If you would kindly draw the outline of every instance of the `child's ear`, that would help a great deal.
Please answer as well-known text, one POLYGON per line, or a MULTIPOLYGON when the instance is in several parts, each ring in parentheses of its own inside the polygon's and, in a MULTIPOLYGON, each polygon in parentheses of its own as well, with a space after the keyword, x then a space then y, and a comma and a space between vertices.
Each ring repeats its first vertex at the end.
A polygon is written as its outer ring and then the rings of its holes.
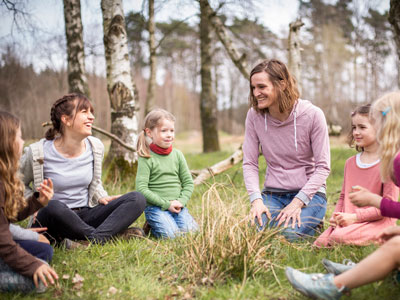
POLYGON ((145 135, 151 138, 152 138, 151 131, 149 128, 145 128, 145 135))

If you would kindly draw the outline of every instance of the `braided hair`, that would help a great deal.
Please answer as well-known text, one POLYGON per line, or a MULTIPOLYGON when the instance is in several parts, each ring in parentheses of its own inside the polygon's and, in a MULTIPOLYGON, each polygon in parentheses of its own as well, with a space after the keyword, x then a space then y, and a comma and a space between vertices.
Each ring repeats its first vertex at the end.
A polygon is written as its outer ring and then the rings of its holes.
POLYGON ((52 140, 58 135, 63 135, 64 131, 64 126, 61 120, 61 116, 65 115, 69 117, 73 117, 79 111, 83 109, 90 109, 93 113, 93 107, 88 98, 82 94, 76 93, 73 93, 65 95, 53 103, 50 114, 51 118, 52 126, 45 134, 45 138, 48 140, 52 140))

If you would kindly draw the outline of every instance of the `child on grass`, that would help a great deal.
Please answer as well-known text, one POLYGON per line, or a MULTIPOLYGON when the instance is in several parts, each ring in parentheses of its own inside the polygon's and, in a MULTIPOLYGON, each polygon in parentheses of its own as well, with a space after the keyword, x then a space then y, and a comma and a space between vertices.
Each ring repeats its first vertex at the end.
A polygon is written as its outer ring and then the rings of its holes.
POLYGON ((23 196, 24 190, 24 185, 20 180, 18 175, 19 159, 22 153, 23 141, 21 137, 20 121, 14 116, 4 111, 0 111, 0 227, 0 291, 3 292, 15 291, 20 292, 29 292, 34 290, 43 291, 47 285, 47 280, 53 285, 58 278, 56 273, 45 261, 50 262, 53 252, 52 247, 46 243, 33 240, 20 240, 14 241, 13 236, 10 230, 10 221, 16 221, 21 220, 28 216, 43 206, 47 205, 53 194, 53 185, 51 179, 45 179, 36 193, 25 201, 23 196))
POLYGON ((349 196, 353 186, 361 186, 368 189, 373 193, 384 197, 391 200, 397 200, 399 195, 399 189, 394 185, 392 181, 382 182, 379 170, 380 165, 376 132, 369 117, 370 109, 370 105, 364 105, 356 109, 351 115, 352 121, 352 130, 349 136, 349 146, 355 144, 357 150, 362 151, 347 160, 345 166, 342 190, 337 204, 333 214, 330 220, 330 226, 319 237, 314 244, 317 246, 330 246, 340 243, 344 244, 363 245, 377 241, 376 237, 383 229, 395 225, 396 219, 382 216, 379 209, 371 206, 360 208, 351 203, 349 196))
POLYGON ((145 210, 145 216, 152 233, 155 237, 174 238, 181 232, 196 231, 198 226, 186 207, 193 191, 194 186, 192 178, 185 159, 181 151, 172 148, 172 144, 175 136, 174 129, 175 117, 170 113, 162 109, 156 109, 148 113, 144 121, 144 128, 139 136, 137 146, 137 152, 139 156, 136 183, 136 189, 144 195, 147 201, 147 206, 145 210), (148 144, 147 138, 151 139, 152 143, 148 144))
MULTIPOLYGON (((385 278, 389 273, 400 267, 400 226, 393 226, 383 230, 377 237, 384 242, 382 246, 358 264, 350 266, 346 266, 339 264, 330 263, 328 270, 335 274, 306 274, 289 267, 286 270, 286 275, 293 287, 305 295, 317 299, 339 299, 345 291, 385 278)), ((372 116, 378 133, 379 149, 381 164, 381 172, 382 178, 385 182, 391 179, 398 187, 400 183, 400 92, 392 92, 377 100, 372 107, 372 116)), ((400 218, 400 203, 375 194, 360 186, 354 186, 349 198, 352 203, 360 206, 371 205, 379 208, 383 216, 400 218)))

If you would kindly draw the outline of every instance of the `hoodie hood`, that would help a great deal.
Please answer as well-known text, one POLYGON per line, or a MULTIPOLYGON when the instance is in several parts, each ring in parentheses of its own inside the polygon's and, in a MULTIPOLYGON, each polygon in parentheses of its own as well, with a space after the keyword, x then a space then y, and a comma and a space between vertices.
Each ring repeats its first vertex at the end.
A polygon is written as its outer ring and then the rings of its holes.
POLYGON ((294 146, 296 151, 298 150, 297 137, 297 123, 296 125, 297 118, 304 114, 309 110, 312 109, 313 106, 311 102, 307 100, 298 99, 295 103, 293 107, 291 112, 286 120, 282 121, 278 120, 270 116, 269 113, 264 114, 265 132, 267 132, 268 128, 268 122, 270 122, 270 126, 279 127, 290 125, 293 121, 294 127, 294 146))

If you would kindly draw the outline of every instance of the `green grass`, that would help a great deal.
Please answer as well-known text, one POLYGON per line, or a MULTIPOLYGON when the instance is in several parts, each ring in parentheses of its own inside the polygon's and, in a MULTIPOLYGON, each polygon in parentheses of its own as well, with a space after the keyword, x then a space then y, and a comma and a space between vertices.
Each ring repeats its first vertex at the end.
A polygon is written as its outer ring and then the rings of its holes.
MULTIPOLYGON (((284 276, 284 266, 291 266, 309 272, 324 272, 320 262, 322 258, 328 258, 334 261, 340 261, 347 257, 357 262, 373 251, 375 247, 338 246, 332 249, 315 249, 311 247, 312 240, 291 244, 269 230, 258 234, 244 218, 248 215, 249 206, 243 180, 241 165, 237 165, 223 174, 217 175, 205 184, 196 187, 188 208, 204 229, 199 233, 171 240, 138 239, 127 241, 115 241, 102 246, 91 245, 88 249, 67 251, 56 248, 52 264, 60 276, 59 287, 50 289, 42 295, 2 295, 1 299, 174 299, 305 299, 301 295, 293 290, 284 276), (77 273, 84 278, 82 288, 75 287, 71 280, 77 273), (115 295, 109 290, 112 286, 116 289, 115 295)), ((332 172, 328 179, 328 217, 331 213, 341 190, 344 161, 353 154, 354 150, 335 148, 332 151, 332 172)), ((355 290, 343 299, 398 299, 400 292, 400 286, 393 284, 389 277, 383 281, 368 285, 355 290)), ((229 156, 229 151, 206 154, 186 154, 190 169, 199 169, 213 164, 229 156)), ((260 183, 265 173, 265 163, 260 159, 260 183)), ((116 193, 128 191, 105 185, 106 188, 116 193)), ((144 221, 143 215, 134 225, 141 226, 144 221)))

